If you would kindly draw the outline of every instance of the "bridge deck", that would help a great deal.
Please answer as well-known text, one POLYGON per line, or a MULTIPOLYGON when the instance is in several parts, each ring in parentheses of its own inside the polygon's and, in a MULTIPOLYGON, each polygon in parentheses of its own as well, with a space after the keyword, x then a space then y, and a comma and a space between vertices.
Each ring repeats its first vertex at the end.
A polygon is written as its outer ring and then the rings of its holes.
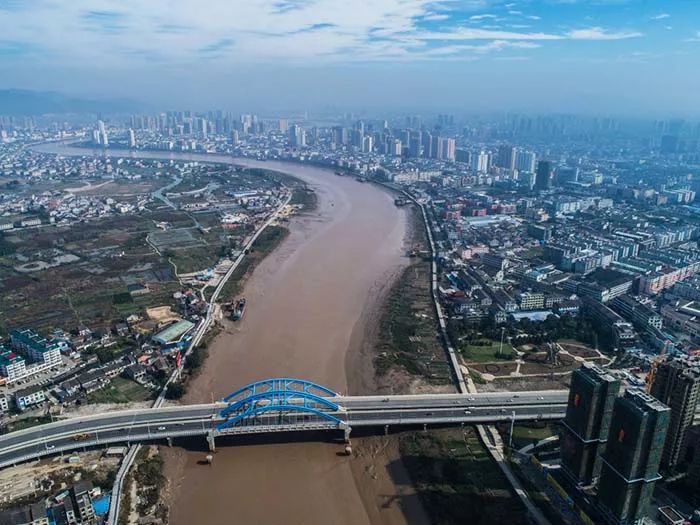
POLYGON ((346 426, 353 428, 364 427, 477 424, 511 420, 524 421, 561 419, 564 415, 568 394, 567 390, 540 392, 414 395, 402 396, 337 396, 327 398, 339 408, 327 414, 338 420, 340 424, 304 413, 295 414, 273 410, 258 414, 224 430, 217 431, 217 427, 228 420, 221 413, 229 404, 219 403, 112 412, 63 420, 0 436, 0 467, 56 453, 115 443, 132 443, 190 436, 204 436, 210 434, 233 435, 337 429, 346 426))

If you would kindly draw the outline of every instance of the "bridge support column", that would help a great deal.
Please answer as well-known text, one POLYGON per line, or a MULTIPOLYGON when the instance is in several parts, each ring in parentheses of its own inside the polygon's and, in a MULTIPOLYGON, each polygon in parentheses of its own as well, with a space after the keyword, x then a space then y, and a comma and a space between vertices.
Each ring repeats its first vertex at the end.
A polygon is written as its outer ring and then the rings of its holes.
POLYGON ((427 423, 424 423, 423 426, 423 432, 427 432, 427 423))
POLYGON ((169 447, 172 447, 172 439, 173 438, 169 437, 165 440, 167 440, 167 443, 169 447))
POLYGON ((344 442, 346 443, 350 443, 351 426, 346 426, 344 429, 344 442))
POLYGON ((210 431, 207 434, 206 439, 209 446, 209 450, 210 452, 214 452, 216 451, 215 442, 215 436, 214 432, 210 431))
POLYGON ((385 436, 389 434, 389 425, 386 425, 385 424, 384 429, 385 436))

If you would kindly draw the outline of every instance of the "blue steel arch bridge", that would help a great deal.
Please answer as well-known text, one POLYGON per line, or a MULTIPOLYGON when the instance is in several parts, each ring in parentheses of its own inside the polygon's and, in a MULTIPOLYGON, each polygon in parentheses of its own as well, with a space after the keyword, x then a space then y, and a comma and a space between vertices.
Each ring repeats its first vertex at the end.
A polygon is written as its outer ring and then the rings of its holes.
POLYGON ((347 439, 351 430, 347 420, 347 410, 336 401, 340 394, 314 382, 293 378, 283 377, 263 380, 252 383, 235 391, 224 397, 222 401, 225 405, 218 413, 219 422, 208 434, 209 445, 213 449, 215 436, 275 432, 298 430, 304 431, 337 429, 344 430, 347 439))

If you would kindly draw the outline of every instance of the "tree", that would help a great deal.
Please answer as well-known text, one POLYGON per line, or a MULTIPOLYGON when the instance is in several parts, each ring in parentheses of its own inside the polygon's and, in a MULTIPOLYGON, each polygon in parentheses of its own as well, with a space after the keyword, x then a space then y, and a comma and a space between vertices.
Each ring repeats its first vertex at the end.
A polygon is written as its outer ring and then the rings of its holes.
POLYGON ((179 382, 174 382, 169 384, 166 390, 165 397, 170 400, 177 400, 183 397, 185 393, 185 388, 183 384, 179 382))
POLYGON ((201 348, 196 348, 187 358, 185 364, 185 368, 191 370, 195 370, 201 367, 203 363, 206 356, 206 350, 201 348))

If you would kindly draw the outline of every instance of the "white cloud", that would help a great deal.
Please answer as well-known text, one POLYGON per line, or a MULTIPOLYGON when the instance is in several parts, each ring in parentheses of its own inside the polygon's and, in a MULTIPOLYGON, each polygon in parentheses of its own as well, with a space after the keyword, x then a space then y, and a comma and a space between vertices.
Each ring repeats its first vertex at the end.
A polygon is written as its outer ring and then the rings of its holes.
POLYGON ((693 37, 686 39, 686 42, 700 42, 700 31, 695 32, 697 33, 693 37))
POLYGON ((651 20, 661 20, 665 19, 670 18, 671 15, 667 13, 662 13, 655 16, 651 17, 651 20))
POLYGON ((415 53, 415 56, 426 58, 429 57, 447 57, 455 55, 459 55, 463 57, 466 54, 470 54, 483 55, 495 52, 500 52, 509 49, 530 49, 539 48, 541 45, 530 42, 508 41, 502 40, 497 40, 483 44, 458 44, 428 49, 424 51, 415 53))
POLYGON ((468 28, 462 27, 452 31, 440 32, 434 32, 418 34, 416 38, 427 40, 514 40, 529 41, 552 40, 563 40, 565 37, 561 35, 542 33, 528 33, 497 30, 492 30, 480 28, 468 28))
POLYGON ((446 20, 450 18, 451 17, 447 14, 431 13, 422 17, 423 20, 430 21, 437 21, 446 20))
MULTIPOLYGON (((640 35, 635 32, 621 32, 599 28, 578 29, 569 33, 530 32, 519 26, 506 30, 495 27, 455 27, 441 31, 418 29, 419 21, 443 21, 449 26, 451 18, 451 3, 432 0, 353 0, 349 2, 334 0, 248 0, 241 2, 226 0, 208 0, 205 10, 190 0, 72 0, 63 3, 52 0, 36 0, 12 10, 3 10, 0 19, 0 41, 22 44, 32 52, 31 61, 37 64, 48 62, 59 65, 78 65, 92 61, 105 67, 142 65, 157 61, 185 67, 203 59, 219 61, 223 66, 261 61, 334 61, 449 55, 449 51, 437 51, 441 48, 461 49, 461 53, 481 54, 508 48, 526 49, 539 46, 534 42, 562 40, 612 40, 640 35), (466 44, 479 39, 484 44, 466 44)), ((476 0, 470 7, 484 10, 470 17, 472 22, 492 23, 502 20, 495 14, 485 12, 484 2, 476 0)), ((527 16, 532 20, 539 20, 538 16, 527 16)))
POLYGON ((541 17, 536 15, 530 15, 525 18, 527 18, 531 20, 541 20, 541 17))
POLYGON ((643 34, 636 31, 608 31, 600 27, 592 27, 583 29, 573 30, 567 33, 568 38, 575 40, 617 40, 641 37, 643 34))
POLYGON ((469 20, 476 21, 487 19, 498 19, 498 16, 493 14, 478 14, 480 15, 476 15, 470 16, 469 20))

